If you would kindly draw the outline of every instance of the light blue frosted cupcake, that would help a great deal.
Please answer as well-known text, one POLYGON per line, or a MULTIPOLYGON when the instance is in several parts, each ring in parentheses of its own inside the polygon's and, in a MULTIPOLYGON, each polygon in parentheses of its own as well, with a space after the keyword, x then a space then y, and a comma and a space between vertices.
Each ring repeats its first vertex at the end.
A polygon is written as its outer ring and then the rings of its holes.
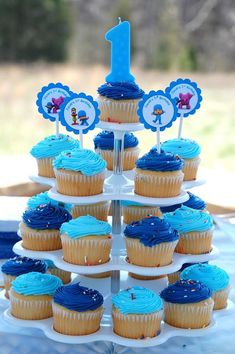
POLYGON ((190 280, 188 279, 199 281, 204 284, 210 289, 212 293, 212 297, 214 301, 214 309, 216 310, 225 308, 227 305, 227 301, 230 289, 230 280, 228 274, 224 270, 220 268, 215 265, 207 264, 195 264, 183 270, 180 275, 180 278, 184 280, 190 280))
POLYGON ((59 134, 59 136, 53 135, 47 137, 42 140, 33 147, 30 152, 33 157, 36 158, 38 167, 38 175, 41 176, 50 178, 55 177, 53 169, 52 163, 55 157, 59 155, 62 151, 70 149, 79 148, 80 144, 78 140, 76 140, 71 137, 67 135, 59 134))
POLYGON ((138 339, 150 338, 159 335, 160 331, 161 321, 163 314, 163 303, 159 295, 158 295, 151 290, 140 286, 135 286, 121 291, 112 298, 113 307, 112 311, 113 323, 113 329, 115 333, 123 337, 138 339))
POLYGON ((181 157, 184 161, 183 174, 184 172, 184 180, 186 181, 195 180, 197 176, 197 172, 200 162, 200 158, 199 156, 201 152, 201 149, 199 145, 196 141, 190 139, 186 139, 180 138, 181 139, 174 138, 176 139, 171 139, 166 141, 161 144, 161 148, 166 152, 172 153, 181 157))
POLYGON ((47 204, 49 203, 54 206, 59 206, 64 208, 70 212, 71 213, 72 208, 72 204, 69 204, 57 201, 52 199, 48 196, 48 192, 43 192, 38 194, 37 194, 29 198, 27 205, 29 209, 34 209, 41 205, 47 204))
POLYGON ((97 219, 92 216, 86 215, 69 221, 63 224, 60 229, 63 252, 63 259, 69 263, 81 265, 97 265, 105 263, 109 261, 112 241, 111 230, 111 226, 106 222, 97 219))
POLYGON ((30 273, 19 275, 12 283, 12 287, 10 291, 11 313, 14 317, 26 320, 38 320, 48 318, 52 316, 52 298, 59 287, 63 284, 61 280, 57 277, 50 274, 44 274, 37 272, 30 272, 30 273))
POLYGON ((161 217, 162 215, 160 208, 161 207, 147 205, 136 202, 128 201, 122 201, 122 205, 123 221, 126 225, 135 221, 138 221, 150 215, 152 216, 156 216, 161 217))

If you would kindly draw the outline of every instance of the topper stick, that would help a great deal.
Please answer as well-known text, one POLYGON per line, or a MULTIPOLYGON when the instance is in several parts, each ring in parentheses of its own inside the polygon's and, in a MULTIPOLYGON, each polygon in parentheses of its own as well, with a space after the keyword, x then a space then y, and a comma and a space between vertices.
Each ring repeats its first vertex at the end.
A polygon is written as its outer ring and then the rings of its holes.
POLYGON ((183 123, 184 116, 181 112, 179 124, 178 136, 178 139, 181 139, 182 135, 182 131, 183 123))
POLYGON ((157 135, 157 148, 159 154, 161 150, 160 145, 160 127, 157 127, 157 131, 156 129, 157 135))
POLYGON ((57 113, 56 120, 56 136, 58 139, 59 135, 59 116, 57 113))
POLYGON ((83 149, 83 136, 82 129, 79 130, 80 144, 80 148, 83 149))

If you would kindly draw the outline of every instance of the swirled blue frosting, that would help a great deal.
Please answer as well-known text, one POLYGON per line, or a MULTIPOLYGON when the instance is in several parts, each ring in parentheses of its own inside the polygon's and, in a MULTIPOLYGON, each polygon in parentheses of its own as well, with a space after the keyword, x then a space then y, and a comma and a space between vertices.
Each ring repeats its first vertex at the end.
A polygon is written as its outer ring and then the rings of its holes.
POLYGON ((15 257, 10 259, 3 264, 1 268, 3 273, 13 276, 19 276, 19 275, 31 272, 35 272, 46 273, 47 269, 47 265, 44 261, 40 260, 33 259, 26 257, 17 256, 15 257))
POLYGON ((34 146, 33 147, 30 152, 32 156, 39 159, 42 158, 54 157, 60 154, 62 151, 81 147, 79 141, 67 135, 59 134, 59 136, 57 139, 56 135, 52 135, 45 138, 34 146))
POLYGON ((208 264, 208 262, 203 262, 199 263, 184 263, 180 269, 179 268, 179 272, 181 272, 185 269, 195 264, 208 264))
POLYGON ((54 302, 70 310, 80 312, 91 311, 96 309, 103 305, 103 296, 96 290, 81 286, 77 283, 75 284, 69 285, 58 288, 54 296, 54 302))
POLYGON ((72 217, 69 212, 65 209, 61 207, 52 205, 49 202, 48 204, 40 205, 37 208, 33 209, 29 209, 24 212, 22 218, 23 222, 29 227, 33 229, 41 230, 52 229, 60 229, 61 225, 66 222, 67 222, 72 219, 72 217))
POLYGON ((117 100, 138 99, 142 98, 145 92, 141 89, 139 87, 136 83, 132 82, 109 82, 111 83, 106 83, 102 85, 98 88, 98 93, 102 96, 112 99, 117 100))
POLYGON ((167 213, 164 214, 164 219, 171 224, 171 226, 179 232, 179 234, 184 233, 196 231, 203 232, 211 229, 213 225, 213 219, 211 215, 207 212, 202 211, 193 209, 183 205, 178 209, 173 212, 167 213))
POLYGON ((163 213, 172 212, 184 205, 190 208, 198 210, 203 210, 206 208, 206 204, 202 199, 190 192, 187 192, 189 196, 189 199, 185 202, 180 204, 170 205, 172 206, 162 207, 160 208, 163 213))
POLYGON ((169 223, 164 220, 154 216, 150 216, 139 221, 132 222, 131 224, 127 225, 124 231, 124 235, 130 238, 139 239, 140 243, 144 244, 145 246, 152 247, 161 243, 166 242, 170 242, 178 240, 179 238, 177 231, 172 228, 169 223))
POLYGON ((180 277, 182 279, 187 280, 189 279, 199 281, 206 285, 212 292, 219 291, 225 289, 229 284, 229 277, 227 273, 222 269, 214 265, 206 264, 195 264, 188 267, 181 272, 180 277))
POLYGON ((122 314, 126 315, 131 314, 147 314, 162 310, 163 306, 162 300, 161 300, 160 296, 151 290, 143 287, 138 286, 134 286, 134 287, 126 289, 121 291, 117 294, 112 297, 112 302, 114 307, 119 310, 122 314))
POLYGON ((184 138, 179 139, 175 138, 175 139, 168 140, 162 143, 161 147, 164 151, 169 152, 175 155, 179 155, 182 158, 188 159, 192 159, 200 155, 201 149, 199 145, 196 141, 189 139, 182 139, 184 138))
POLYGON ((66 209, 70 212, 71 212, 72 208, 72 204, 68 204, 51 199, 48 195, 48 192, 42 192, 29 198, 27 205, 29 209, 34 209, 38 207, 40 205, 50 203, 55 206, 60 206, 66 209))
POLYGON ((14 291, 18 293, 26 296, 35 295, 48 295, 53 296, 58 288, 63 284, 61 279, 53 275, 49 274, 44 274, 36 272, 30 272, 30 273, 19 275, 12 283, 12 287, 14 291))
POLYGON ((161 298, 165 300, 166 302, 182 304, 192 303, 196 303, 207 299, 211 297, 211 291, 207 286, 202 283, 198 281, 192 280, 179 280, 165 288, 160 294, 161 298))
POLYGON ((53 166, 57 169, 61 169, 77 171, 82 173, 83 175, 90 176, 100 173, 104 171, 106 167, 106 161, 102 159, 100 155, 90 150, 86 149, 76 149, 69 151, 64 151, 59 155, 55 159, 53 162, 53 166))
MULTIPOLYGON (((114 134, 113 132, 105 131, 101 131, 94 139, 94 145, 95 149, 100 148, 98 149, 105 150, 113 150, 114 148, 114 134)), ((137 147, 136 146, 138 145, 138 141, 137 137, 135 137, 133 133, 125 133, 124 138, 124 149, 137 147)))
POLYGON ((136 167, 143 170, 160 171, 164 172, 165 171, 174 171, 181 170, 183 166, 183 160, 176 155, 169 153, 164 152, 162 149, 160 153, 159 154, 156 148, 152 148, 148 153, 144 155, 136 161, 136 167))

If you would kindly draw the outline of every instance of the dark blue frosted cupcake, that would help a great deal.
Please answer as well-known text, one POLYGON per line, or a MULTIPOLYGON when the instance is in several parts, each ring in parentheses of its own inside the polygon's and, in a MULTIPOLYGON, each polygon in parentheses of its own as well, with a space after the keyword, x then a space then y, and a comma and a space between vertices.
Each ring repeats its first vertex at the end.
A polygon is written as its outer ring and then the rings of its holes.
POLYGON ((189 196, 189 198, 186 202, 169 206, 163 207, 160 208, 162 213, 173 212, 177 209, 178 209, 183 205, 196 210, 204 211, 206 208, 206 203, 202 199, 190 192, 187 192, 189 196))
MULTIPOLYGON (((101 131, 94 139, 94 143, 95 151, 101 155, 103 159, 107 162, 107 166, 108 170, 113 170, 113 160, 114 140, 114 136, 113 132, 105 131, 101 131)), ((124 143, 123 166, 123 170, 131 170, 135 167, 135 163, 139 156, 138 139, 131 133, 126 133, 124 136, 124 143)))
POLYGON ((67 210, 60 206, 52 205, 49 203, 47 204, 41 205, 34 209, 27 210, 23 213, 22 220, 20 224, 20 230, 23 241, 23 247, 27 249, 38 251, 45 251, 56 250, 61 248, 60 231, 59 231, 62 224, 72 219, 71 214, 67 210))
POLYGON ((190 280, 181 280, 170 285, 162 291, 160 295, 164 301, 165 322, 173 326, 181 328, 192 329, 202 328, 206 327, 210 324, 211 318, 214 302, 210 295, 212 295, 211 291, 207 286, 202 283, 198 281, 190 280))
POLYGON ((182 172, 183 160, 176 155, 169 153, 164 152, 162 149, 159 154, 156 148, 153 148, 146 154, 140 158, 136 162, 135 187, 135 193, 143 196, 152 197, 158 197, 162 198, 167 197, 174 197, 179 195, 184 176, 182 172))
POLYGON ((103 312, 103 296, 96 290, 91 289, 79 285, 79 283, 61 287, 55 293, 52 306, 53 310, 53 328, 58 332, 67 335, 87 335, 96 332, 100 327, 100 323, 103 312))

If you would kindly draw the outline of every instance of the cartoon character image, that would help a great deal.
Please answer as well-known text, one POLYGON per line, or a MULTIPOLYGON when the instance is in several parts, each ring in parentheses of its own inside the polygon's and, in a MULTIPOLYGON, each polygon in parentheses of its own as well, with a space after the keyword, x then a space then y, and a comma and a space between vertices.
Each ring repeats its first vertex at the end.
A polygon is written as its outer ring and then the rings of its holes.
POLYGON ((51 113, 52 109, 54 106, 52 102, 47 102, 46 106, 45 106, 47 109, 47 113, 51 113))
POLYGON ((64 98, 65 97, 61 96, 58 98, 52 98, 53 108, 53 113, 58 113, 56 112, 60 109, 60 105, 64 102, 64 98))
POLYGON ((89 117, 87 117, 86 112, 84 110, 80 110, 77 115, 78 115, 78 118, 81 124, 79 125, 83 126, 87 126, 89 125, 87 121, 88 121, 89 117))
POLYGON ((166 113, 165 112, 160 104, 156 104, 153 109, 152 115, 155 115, 155 120, 154 118, 153 123, 156 123, 159 122, 157 123, 162 124, 161 118, 162 114, 166 113))
POLYGON ((78 125, 77 118, 77 114, 76 109, 77 108, 73 107, 71 109, 71 116, 73 121, 72 125, 78 125))
POLYGON ((183 93, 179 93, 179 97, 177 103, 179 109, 191 109, 190 102, 190 101, 193 96, 194 95, 189 92, 184 94, 183 93))

